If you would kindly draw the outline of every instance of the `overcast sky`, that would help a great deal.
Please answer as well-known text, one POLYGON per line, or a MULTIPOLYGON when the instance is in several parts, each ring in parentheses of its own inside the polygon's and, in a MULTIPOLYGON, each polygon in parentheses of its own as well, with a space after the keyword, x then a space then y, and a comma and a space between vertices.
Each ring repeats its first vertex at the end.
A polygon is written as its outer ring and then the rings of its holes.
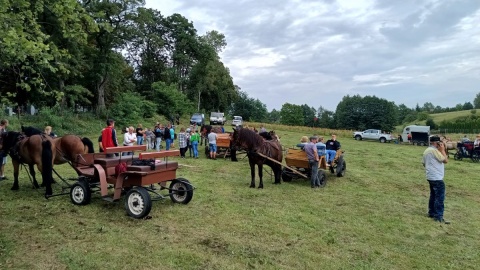
POLYGON ((306 104, 316 109, 321 106, 333 111, 344 95, 374 95, 413 108, 418 103, 421 107, 426 101, 446 108, 472 100, 480 90, 479 84, 480 78, 480 0, 254 0, 146 0, 146 6, 160 11, 165 17, 177 12, 192 21, 200 36, 214 29, 224 34, 228 45, 221 55, 222 61, 230 70, 234 82, 251 97, 257 98, 267 105, 268 110, 280 109, 285 102, 299 105, 306 104))

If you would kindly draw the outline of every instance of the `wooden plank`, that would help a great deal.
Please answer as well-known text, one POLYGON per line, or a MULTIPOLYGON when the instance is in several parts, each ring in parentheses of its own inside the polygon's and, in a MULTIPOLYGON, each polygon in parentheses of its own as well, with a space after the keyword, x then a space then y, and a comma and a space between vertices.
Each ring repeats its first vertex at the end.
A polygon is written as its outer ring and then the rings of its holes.
POLYGON ((126 146, 110 147, 106 147, 108 148, 104 149, 104 153, 108 154, 115 153, 125 152, 142 151, 146 151, 146 145, 135 145, 133 146, 126 146))
POLYGON ((139 154, 139 159, 149 159, 162 158, 167 157, 180 156, 180 150, 165 150, 167 151, 151 152, 143 152, 139 154))

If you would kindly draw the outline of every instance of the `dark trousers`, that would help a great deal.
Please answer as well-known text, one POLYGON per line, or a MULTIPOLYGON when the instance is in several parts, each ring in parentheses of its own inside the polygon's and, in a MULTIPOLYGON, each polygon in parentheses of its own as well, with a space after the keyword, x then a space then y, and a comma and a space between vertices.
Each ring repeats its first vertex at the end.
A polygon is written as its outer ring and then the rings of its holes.
POLYGON ((185 157, 185 154, 187 150, 187 147, 183 147, 185 148, 180 148, 180 151, 181 157, 185 157))
POLYGON ((445 185, 443 180, 438 180, 434 181, 432 180, 428 180, 430 188, 429 208, 428 211, 429 216, 439 220, 444 218, 443 217, 444 211, 445 189, 445 185))

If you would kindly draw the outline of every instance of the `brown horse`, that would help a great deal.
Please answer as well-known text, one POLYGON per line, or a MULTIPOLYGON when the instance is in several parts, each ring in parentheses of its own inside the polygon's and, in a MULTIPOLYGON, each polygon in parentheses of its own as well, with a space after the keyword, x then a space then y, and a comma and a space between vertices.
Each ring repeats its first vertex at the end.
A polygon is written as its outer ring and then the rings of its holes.
POLYGON ((68 162, 74 162, 76 159, 78 154, 94 153, 94 147, 92 141, 86 137, 82 138, 78 136, 69 134, 61 137, 54 138, 53 140, 56 152, 54 164, 59 165, 68 162))
POLYGON ((458 142, 456 141, 452 141, 451 139, 444 136, 440 136, 441 140, 445 145, 446 146, 445 148, 447 155, 451 154, 447 151, 452 150, 457 150, 457 146, 458 142))
POLYGON ((19 190, 18 180, 19 168, 20 164, 27 164, 29 167, 29 171, 33 178, 33 184, 35 188, 39 188, 35 175, 34 165, 37 165, 38 170, 42 173, 42 186, 46 186, 45 196, 53 195, 51 186, 53 179, 52 180, 53 161, 55 158, 55 153, 53 141, 49 136, 41 135, 33 135, 29 137, 17 132, 10 131, 0 134, 0 149, 11 156, 14 169, 14 183, 11 189, 14 190, 19 190))
POLYGON ((232 137, 233 146, 238 149, 243 149, 247 151, 251 172, 251 182, 250 187, 255 188, 255 165, 257 165, 260 182, 258 188, 263 188, 263 164, 270 166, 274 172, 275 180, 274 184, 281 184, 280 180, 282 168, 281 164, 283 157, 282 147, 278 141, 274 140, 270 141, 266 140, 255 132, 251 130, 243 128, 239 128, 234 130, 232 137))

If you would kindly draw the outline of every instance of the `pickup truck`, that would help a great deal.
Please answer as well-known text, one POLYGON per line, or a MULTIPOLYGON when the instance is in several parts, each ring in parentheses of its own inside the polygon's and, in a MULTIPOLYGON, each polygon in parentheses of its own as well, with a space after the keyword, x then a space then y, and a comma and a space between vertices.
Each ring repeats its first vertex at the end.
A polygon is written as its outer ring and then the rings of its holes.
POLYGON ((224 113, 220 112, 211 112, 210 119, 210 125, 218 124, 223 125, 225 124, 226 120, 224 116, 224 113))
POLYGON ((353 137, 357 140, 377 140, 382 143, 388 142, 392 142, 392 138, 391 134, 382 133, 382 131, 381 130, 373 129, 369 129, 364 131, 359 132, 355 132, 353 133, 353 137))

